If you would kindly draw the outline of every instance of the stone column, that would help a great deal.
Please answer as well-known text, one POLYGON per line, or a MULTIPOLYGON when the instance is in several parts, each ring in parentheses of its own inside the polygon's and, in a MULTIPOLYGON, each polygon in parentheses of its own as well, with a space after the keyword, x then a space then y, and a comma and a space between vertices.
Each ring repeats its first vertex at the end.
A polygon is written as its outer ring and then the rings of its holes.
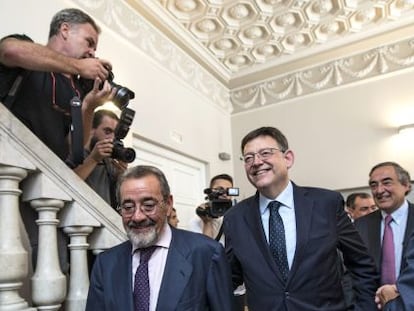
POLYGON ((39 240, 37 262, 34 274, 32 278, 32 295, 33 303, 37 306, 38 310, 59 310, 66 296, 67 283, 65 275, 62 272, 59 263, 57 237, 57 226, 59 222, 57 218, 57 213, 64 205, 64 201, 53 199, 35 199, 30 202, 32 207, 38 212, 38 219, 36 222, 38 226, 39 240))
POLYGON ((36 310, 29 307, 28 303, 20 296, 18 291, 22 287, 23 281, 28 276, 28 269, 29 259, 28 252, 23 248, 21 233, 20 229, 21 221, 19 209, 19 196, 22 192, 19 188, 19 182, 27 176, 27 170, 17 167, 0 165, 0 268, 0 310, 36 310))
POLYGON ((69 246, 70 254, 71 272, 69 285, 69 289, 65 304, 65 311, 81 311, 85 310, 87 297, 89 286, 89 276, 88 267, 87 252, 89 245, 87 242, 88 235, 93 231, 93 227, 89 226, 72 226, 63 228, 64 232, 70 237, 70 242, 69 246))

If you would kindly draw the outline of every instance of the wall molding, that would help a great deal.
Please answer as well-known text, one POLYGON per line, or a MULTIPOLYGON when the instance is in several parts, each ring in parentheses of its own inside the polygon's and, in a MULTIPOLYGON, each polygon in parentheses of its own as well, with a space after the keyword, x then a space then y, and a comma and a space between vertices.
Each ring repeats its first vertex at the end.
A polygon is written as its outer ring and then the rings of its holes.
POLYGON ((400 70, 406 69, 414 66, 414 37, 409 39, 392 44, 380 47, 348 57, 342 58, 313 67, 280 76, 260 82, 250 86, 231 91, 230 96, 233 107, 233 114, 274 104, 290 99, 314 93, 349 84, 391 73, 400 70))

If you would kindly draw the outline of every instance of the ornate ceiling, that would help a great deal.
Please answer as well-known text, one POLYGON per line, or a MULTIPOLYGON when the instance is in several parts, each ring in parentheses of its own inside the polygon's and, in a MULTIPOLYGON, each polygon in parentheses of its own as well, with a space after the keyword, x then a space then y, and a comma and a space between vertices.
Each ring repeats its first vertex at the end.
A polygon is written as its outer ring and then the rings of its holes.
MULTIPOLYGON (((400 69, 414 65, 414 0, 125 0, 125 4, 143 18, 162 35, 168 37, 178 48, 210 74, 228 90, 233 112, 258 107, 285 99, 400 69)), ((103 18, 111 28, 115 22, 130 41, 136 40, 137 35, 133 29, 138 27, 138 23, 131 14, 119 9, 122 2, 108 0, 94 1, 76 1, 96 10, 100 4, 106 8, 103 18)), ((171 48, 167 49, 163 42, 153 53, 161 47, 164 52, 169 51, 172 60, 171 48)), ((142 46, 148 47, 148 43, 141 43, 142 46)), ((143 32, 141 23, 140 37, 143 32)))

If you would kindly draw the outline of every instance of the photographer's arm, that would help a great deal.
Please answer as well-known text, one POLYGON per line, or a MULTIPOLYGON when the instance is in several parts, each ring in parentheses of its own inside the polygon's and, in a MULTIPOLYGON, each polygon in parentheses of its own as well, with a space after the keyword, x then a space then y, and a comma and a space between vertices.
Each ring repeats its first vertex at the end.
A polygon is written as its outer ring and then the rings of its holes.
POLYGON ((94 82, 94 85, 92 89, 85 97, 82 102, 82 116, 84 139, 84 144, 88 144, 89 136, 85 135, 85 133, 90 133, 92 126, 94 111, 96 108, 102 105, 106 102, 111 100, 115 94, 116 90, 115 89, 111 90, 110 84, 106 80, 104 83, 102 89, 98 89, 101 83, 101 81, 98 77, 94 82))
POLYGON ((110 157, 112 152, 113 146, 111 139, 103 139, 105 140, 98 141, 89 155, 84 159, 83 163, 79 165, 75 168, 73 170, 80 178, 84 180, 90 175, 100 161, 101 162, 104 158, 110 157))
POLYGON ((111 69, 111 64, 105 60, 94 58, 75 58, 67 56, 47 46, 24 40, 22 40, 12 37, 8 37, 0 40, 0 62, 6 66, 11 67, 20 67, 25 69, 37 71, 56 72, 71 75, 79 75, 85 78, 92 79, 100 78, 103 82, 108 76, 108 69, 111 69))
POLYGON ((203 234, 210 237, 214 239, 215 238, 214 231, 212 223, 212 218, 208 217, 203 217, 205 218, 209 218, 205 220, 203 218, 203 234))
MULTIPOLYGON (((205 235, 210 237, 214 239, 215 237, 213 222, 213 218, 210 217, 206 215, 204 216, 198 215, 202 221, 202 233, 205 235)), ((207 208, 206 203, 204 203, 200 205, 199 208, 205 209, 207 208)))
POLYGON ((128 166, 128 163, 115 159, 112 159, 112 163, 116 171, 116 177, 120 176, 123 172, 124 173, 128 166))

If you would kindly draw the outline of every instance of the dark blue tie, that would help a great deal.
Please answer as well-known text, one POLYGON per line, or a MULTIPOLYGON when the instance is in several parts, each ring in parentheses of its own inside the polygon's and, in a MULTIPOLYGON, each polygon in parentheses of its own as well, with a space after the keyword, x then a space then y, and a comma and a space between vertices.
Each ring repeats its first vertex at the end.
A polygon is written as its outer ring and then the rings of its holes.
POLYGON ((150 289, 148 273, 148 262, 152 254, 155 250, 157 246, 151 246, 151 247, 140 249, 140 263, 135 273, 134 290, 133 294, 134 300, 135 311, 149 311, 150 289))
POLYGON ((283 222, 281 217, 279 213, 279 208, 281 203, 277 201, 273 201, 268 204, 268 207, 270 212, 269 223, 269 243, 271 252, 276 264, 280 270, 282 276, 284 281, 286 281, 288 277, 289 269, 287 257, 286 245, 285 232, 283 222))

